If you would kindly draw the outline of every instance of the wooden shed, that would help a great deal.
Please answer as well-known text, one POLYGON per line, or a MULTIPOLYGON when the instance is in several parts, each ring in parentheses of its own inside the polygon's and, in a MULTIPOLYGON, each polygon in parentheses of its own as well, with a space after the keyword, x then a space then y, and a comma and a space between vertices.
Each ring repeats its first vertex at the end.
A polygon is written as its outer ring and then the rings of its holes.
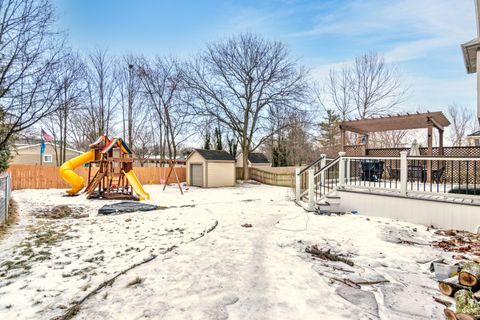
MULTIPOLYGON (((266 166, 271 167, 271 163, 268 159, 265 154, 258 152, 252 152, 249 154, 248 161, 248 167, 264 167, 266 166)), ((236 161, 236 166, 239 167, 243 167, 243 153, 241 153, 237 156, 236 161)))
POLYGON ((235 186, 236 179, 235 174, 235 158, 225 151, 196 149, 186 158, 186 179, 187 185, 209 188, 214 187, 228 187, 235 186))

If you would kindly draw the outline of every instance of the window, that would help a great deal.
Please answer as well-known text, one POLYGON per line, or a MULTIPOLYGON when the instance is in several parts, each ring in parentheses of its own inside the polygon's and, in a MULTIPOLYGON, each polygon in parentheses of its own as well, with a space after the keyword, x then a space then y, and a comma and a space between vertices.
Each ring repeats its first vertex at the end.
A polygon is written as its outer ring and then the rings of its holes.
POLYGON ((53 158, 52 155, 50 155, 44 154, 43 158, 43 162, 46 163, 51 163, 53 162, 53 158))

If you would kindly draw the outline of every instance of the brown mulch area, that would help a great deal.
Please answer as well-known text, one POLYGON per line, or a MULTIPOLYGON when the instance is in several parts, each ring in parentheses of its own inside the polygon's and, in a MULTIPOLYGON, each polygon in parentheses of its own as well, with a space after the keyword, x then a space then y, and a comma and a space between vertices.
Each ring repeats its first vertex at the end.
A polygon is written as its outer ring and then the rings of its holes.
POLYGON ((464 253, 477 256, 480 256, 480 234, 473 233, 465 231, 453 230, 439 230, 434 233, 438 235, 446 237, 448 238, 439 241, 435 241, 431 244, 435 247, 442 249, 446 251, 451 251, 460 253, 464 253))

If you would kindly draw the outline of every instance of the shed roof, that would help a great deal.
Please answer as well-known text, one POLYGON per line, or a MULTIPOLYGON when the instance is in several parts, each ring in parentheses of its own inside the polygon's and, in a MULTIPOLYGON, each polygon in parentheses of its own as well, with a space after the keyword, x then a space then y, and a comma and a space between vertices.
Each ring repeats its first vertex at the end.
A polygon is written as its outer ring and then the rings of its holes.
POLYGON ((267 158, 263 153, 258 152, 256 153, 250 153, 248 159, 250 162, 251 163, 270 163, 270 162, 267 158))
POLYGON ((360 133, 366 133, 387 131, 396 130, 405 130, 427 128, 431 122, 436 127, 442 130, 450 124, 450 122, 443 113, 439 111, 440 112, 431 112, 399 115, 373 118, 369 118, 356 120, 344 121, 340 123, 340 128, 349 131, 360 133))
POLYGON ((466 136, 471 137, 480 137, 480 130, 475 132, 474 132, 466 136))
POLYGON ((195 149, 195 151, 199 153, 205 160, 213 160, 230 161, 234 161, 235 159, 234 157, 227 152, 222 150, 211 150, 199 149, 195 149))

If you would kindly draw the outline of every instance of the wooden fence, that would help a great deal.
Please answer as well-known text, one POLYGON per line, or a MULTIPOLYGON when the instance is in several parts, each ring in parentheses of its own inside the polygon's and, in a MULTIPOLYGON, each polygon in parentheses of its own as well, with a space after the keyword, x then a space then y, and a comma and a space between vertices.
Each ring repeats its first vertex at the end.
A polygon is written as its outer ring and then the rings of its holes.
POLYGON ((243 178, 244 180, 243 167, 237 167, 235 168, 236 172, 236 180, 243 180, 243 178))
POLYGON ((295 173, 277 173, 271 172, 257 168, 250 168, 250 179, 266 184, 278 186, 295 187, 295 173))
MULTIPOLYGON (((68 188, 69 186, 58 174, 58 167, 51 166, 29 165, 11 165, 9 169, 7 170, 11 175, 12 186, 13 190, 24 189, 38 189, 61 188, 68 188)), ((142 184, 160 184, 167 177, 169 168, 167 167, 134 167, 134 171, 142 184)), ((186 181, 186 168, 175 168, 181 183, 186 181)), ((87 179, 88 172, 88 168, 84 167, 76 168, 75 172, 87 179)), ((175 178, 173 172, 168 182, 173 183, 175 182, 175 178)))

